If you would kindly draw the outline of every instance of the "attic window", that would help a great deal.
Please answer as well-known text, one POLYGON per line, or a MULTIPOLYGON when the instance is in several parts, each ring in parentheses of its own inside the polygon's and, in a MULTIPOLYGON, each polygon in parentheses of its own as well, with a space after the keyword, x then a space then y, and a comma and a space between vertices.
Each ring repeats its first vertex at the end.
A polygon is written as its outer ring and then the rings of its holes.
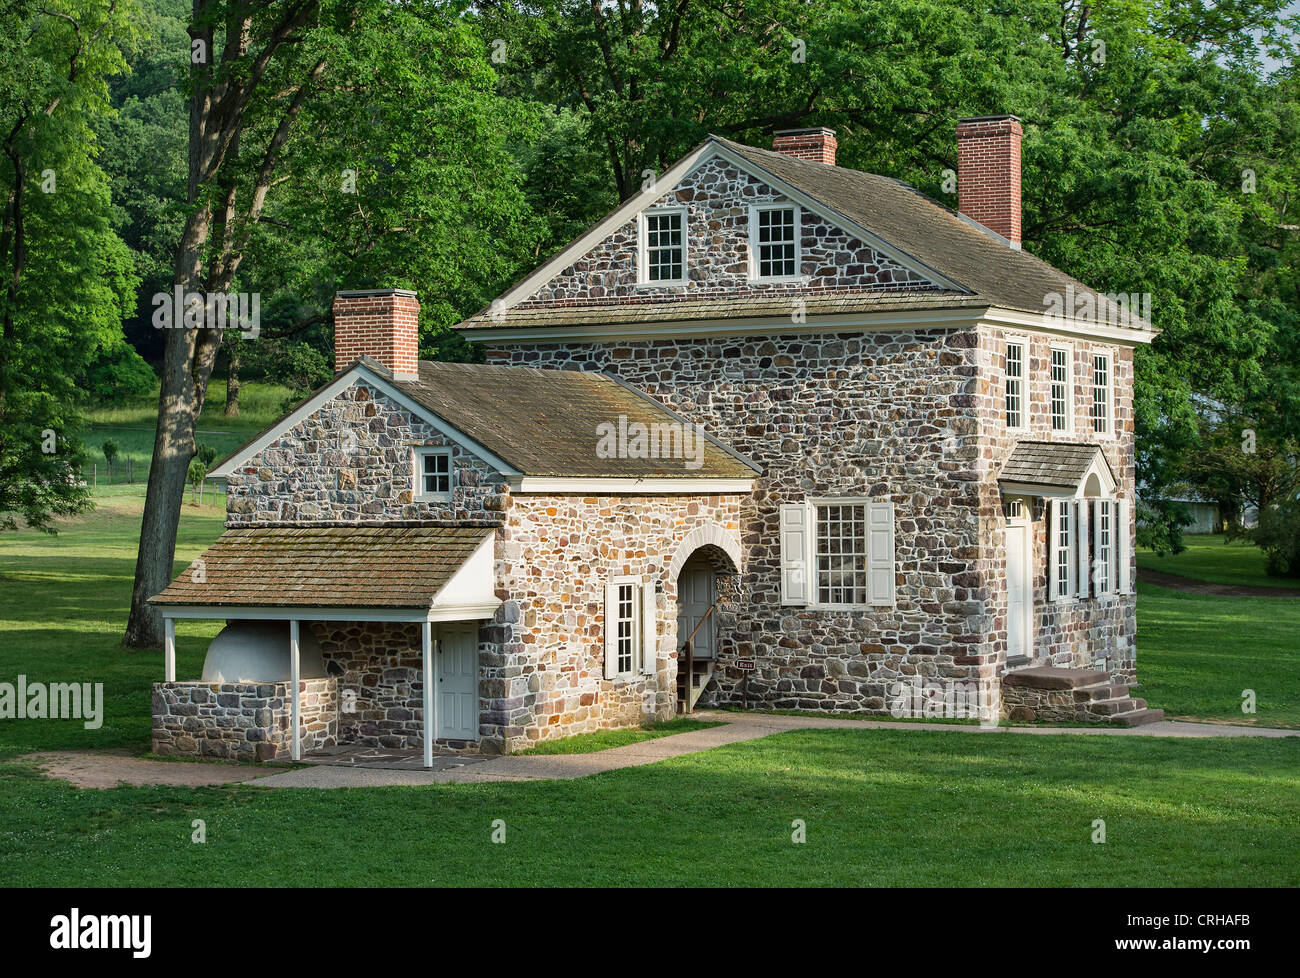
POLYGON ((799 275, 800 259, 799 251, 800 213, 798 207, 790 206, 775 207, 756 207, 751 210, 751 236, 752 273, 754 278, 762 280, 795 279, 799 275))
POLYGON ((449 449, 416 449, 416 456, 416 498, 426 500, 447 500, 451 498, 452 492, 453 462, 449 449))
POLYGON ((642 283, 653 285, 676 285, 685 283, 686 252, 684 235, 685 227, 685 208, 652 210, 644 213, 642 227, 642 283))

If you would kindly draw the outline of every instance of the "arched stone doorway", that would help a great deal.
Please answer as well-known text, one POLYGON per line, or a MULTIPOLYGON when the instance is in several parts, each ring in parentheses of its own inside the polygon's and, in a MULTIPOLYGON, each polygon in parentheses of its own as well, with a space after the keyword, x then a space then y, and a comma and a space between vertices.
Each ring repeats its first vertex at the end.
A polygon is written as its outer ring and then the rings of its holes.
POLYGON ((730 615, 729 605, 739 576, 741 552, 737 539, 719 526, 704 526, 695 531, 684 540, 669 568, 670 578, 674 581, 677 600, 677 712, 688 714, 707 688, 716 667, 719 648, 719 636, 725 632, 730 615))

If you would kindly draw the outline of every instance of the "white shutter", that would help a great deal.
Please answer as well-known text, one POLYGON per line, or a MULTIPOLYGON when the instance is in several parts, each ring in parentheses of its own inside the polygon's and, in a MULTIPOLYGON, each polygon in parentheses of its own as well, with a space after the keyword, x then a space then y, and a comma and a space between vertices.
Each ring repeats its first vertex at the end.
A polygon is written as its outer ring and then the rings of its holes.
POLYGON ((869 604, 876 606, 893 606, 895 602, 895 561, 893 504, 886 502, 874 502, 867 505, 868 563, 868 584, 869 604))
POLYGON ((1073 544, 1076 549, 1074 565, 1075 581, 1075 592, 1079 598, 1089 598, 1091 581, 1090 564, 1091 541, 1090 528, 1091 523, 1088 502, 1084 500, 1071 503, 1074 514, 1074 523, 1073 544))
POLYGON ((1048 569, 1048 601, 1058 600, 1058 542, 1060 517, 1058 500, 1048 498, 1046 506, 1047 559, 1048 569))
POLYGON ((811 587, 809 560, 811 545, 812 522, 810 507, 803 503, 785 504, 780 507, 780 534, 781 604, 786 605, 806 605, 810 603, 811 587))
POLYGON ((641 642, 642 672, 651 675, 656 673, 658 645, 656 609, 657 611, 657 599, 654 579, 649 579, 643 582, 641 589, 641 614, 642 636, 641 642))
POLYGON ((1130 538, 1129 511, 1129 502, 1125 497, 1116 501, 1116 514, 1114 519, 1117 560, 1118 569, 1116 577, 1118 594, 1127 594, 1131 592, 1130 558, 1129 549, 1130 538))
POLYGON ((617 584, 609 583, 605 586, 604 673, 604 679, 613 679, 617 674, 617 584))
MULTIPOLYGON (((1102 511, 1107 502, 1103 500, 1096 500, 1093 505, 1093 552, 1095 560, 1099 560, 1102 550, 1102 511)), ((1095 596, 1101 597, 1102 593, 1097 575, 1100 568, 1090 565, 1095 596)))

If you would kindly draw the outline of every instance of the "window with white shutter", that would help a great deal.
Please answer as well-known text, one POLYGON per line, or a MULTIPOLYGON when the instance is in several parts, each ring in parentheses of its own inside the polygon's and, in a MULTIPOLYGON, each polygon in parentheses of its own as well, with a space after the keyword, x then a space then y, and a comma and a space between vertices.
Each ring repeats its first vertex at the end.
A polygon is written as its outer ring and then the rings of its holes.
POLYGON ((781 578, 781 604, 786 605, 806 605, 810 603, 810 584, 809 563, 811 548, 810 538, 812 515, 810 507, 803 503, 785 504, 780 507, 779 528, 781 552, 780 560, 781 578))
POLYGON ((1076 532, 1074 537, 1077 558, 1076 571, 1077 596, 1082 599, 1089 598, 1091 585, 1090 546, 1090 507, 1088 502, 1084 500, 1071 503, 1075 516, 1076 532))
POLYGON ((781 507, 781 543, 782 603, 788 605, 856 608, 894 605, 896 572, 893 503, 862 498, 816 499, 804 504, 788 504, 781 507))
POLYGON ((1130 564, 1129 503, 1128 499, 1118 499, 1116 504, 1115 534, 1117 558, 1117 572, 1116 577, 1119 593, 1124 594, 1131 593, 1132 588, 1130 564))
POLYGON ((1051 544, 1049 551, 1049 578, 1051 597, 1055 600, 1064 600, 1070 598, 1073 564, 1073 543, 1075 535, 1073 502, 1068 500, 1057 500, 1052 503, 1052 518, 1049 525, 1051 544))

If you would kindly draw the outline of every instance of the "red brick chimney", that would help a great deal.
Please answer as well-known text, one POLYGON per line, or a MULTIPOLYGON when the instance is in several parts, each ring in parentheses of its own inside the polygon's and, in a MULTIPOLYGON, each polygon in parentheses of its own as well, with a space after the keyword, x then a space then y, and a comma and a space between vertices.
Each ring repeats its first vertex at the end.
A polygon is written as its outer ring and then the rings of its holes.
POLYGON ((1020 247, 1022 227, 1021 164, 1021 143, 1023 132, 1019 119, 1011 114, 961 119, 956 130, 958 145, 958 191, 960 212, 1007 239, 1015 249, 1020 247))
POLYGON ((333 304, 336 373, 345 369, 360 356, 366 356, 382 364, 400 379, 414 379, 418 374, 418 323, 419 303, 414 292, 400 289, 338 291, 333 304))
POLYGON ((827 128, 807 128, 778 131, 774 135, 773 150, 797 158, 835 166, 837 143, 834 130, 827 128))

